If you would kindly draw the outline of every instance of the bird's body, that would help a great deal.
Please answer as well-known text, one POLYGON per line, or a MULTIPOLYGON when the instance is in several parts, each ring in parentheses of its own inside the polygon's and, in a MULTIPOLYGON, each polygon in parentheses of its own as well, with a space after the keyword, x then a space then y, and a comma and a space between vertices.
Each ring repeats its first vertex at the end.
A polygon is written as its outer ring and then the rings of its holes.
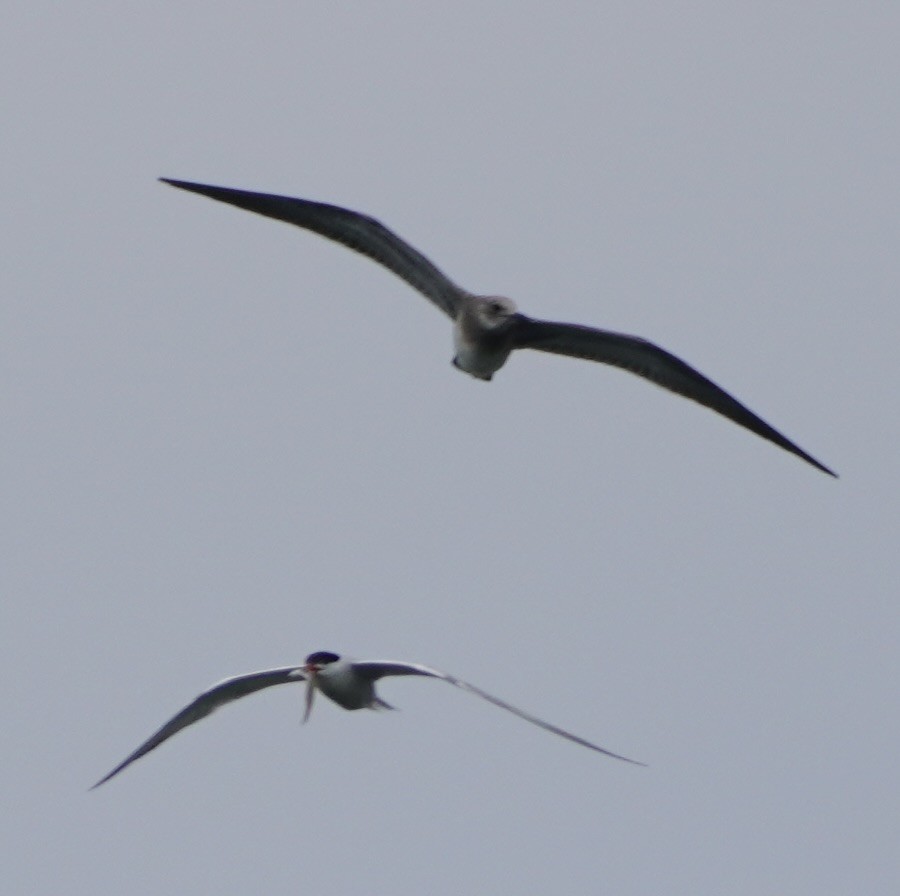
POLYGON ((375 219, 341 207, 306 200, 167 179, 165 183, 298 226, 340 243, 379 262, 424 295, 453 321, 454 366, 476 378, 488 382, 515 349, 528 348, 617 366, 705 406, 833 476, 833 472, 687 363, 643 338, 580 325, 539 320, 520 313, 509 298, 473 295, 455 284, 427 258, 375 219))
POLYGON ((461 299, 454 322, 453 331, 455 354, 452 363, 459 369, 478 379, 490 381, 493 375, 504 365, 515 345, 515 328, 518 316, 513 301, 500 297, 465 296, 461 299))
POLYGON ((92 787, 98 787, 181 730, 209 715, 221 706, 260 690, 277 685, 307 682, 304 721, 309 717, 316 692, 320 693, 346 710, 394 709, 377 695, 375 685, 380 678, 392 676, 417 676, 442 680, 483 699, 553 733, 600 753, 637 765, 643 764, 611 752, 519 709, 456 677, 424 665, 394 661, 356 661, 328 651, 319 651, 309 654, 302 665, 275 668, 225 679, 201 694, 185 707, 92 787))
POLYGON ((308 656, 305 668, 309 682, 308 695, 312 695, 316 690, 346 710, 392 708, 378 697, 375 691, 375 678, 360 673, 349 660, 340 658, 328 652, 322 652, 308 656))

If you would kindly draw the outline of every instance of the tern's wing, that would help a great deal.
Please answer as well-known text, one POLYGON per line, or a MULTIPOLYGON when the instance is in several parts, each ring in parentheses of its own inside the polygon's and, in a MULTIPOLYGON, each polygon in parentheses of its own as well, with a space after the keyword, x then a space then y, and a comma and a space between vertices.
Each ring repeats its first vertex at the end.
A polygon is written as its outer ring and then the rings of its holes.
POLYGON ((703 405, 799 457, 829 475, 836 476, 834 472, 804 451, 718 386, 679 358, 651 342, 638 337, 572 324, 538 321, 519 314, 513 336, 515 348, 529 348, 608 364, 622 368, 703 405))
POLYGON ((372 662, 353 662, 354 669, 374 681, 386 676, 418 675, 440 679, 478 696, 489 702, 514 714, 544 729, 597 752, 637 765, 645 764, 614 753, 513 706, 469 683, 441 671, 423 665, 388 661, 376 661, 372 662))
POLYGON ((184 728, 204 718, 223 705, 235 700, 271 686, 305 680, 302 667, 293 666, 245 674, 224 680, 198 696, 193 702, 184 708, 109 773, 97 782, 91 789, 96 788, 117 774, 130 764, 152 750, 184 728))
POLYGON ((456 285, 423 255, 375 219, 341 207, 300 199, 161 178, 165 183, 301 227, 340 243, 380 263, 422 293, 450 317, 455 318, 460 299, 468 294, 456 285))

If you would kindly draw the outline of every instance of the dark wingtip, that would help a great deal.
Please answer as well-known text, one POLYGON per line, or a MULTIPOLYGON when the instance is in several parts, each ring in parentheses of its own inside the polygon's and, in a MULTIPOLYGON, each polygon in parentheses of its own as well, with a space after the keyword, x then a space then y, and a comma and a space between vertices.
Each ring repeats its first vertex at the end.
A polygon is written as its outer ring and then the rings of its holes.
POLYGON ((833 470, 816 460, 806 453, 802 453, 800 457, 821 471, 838 480, 839 475, 833 470))
POLYGON ((128 759, 121 763, 106 775, 89 788, 88 793, 96 789, 114 777, 135 759, 140 757, 129 757, 128 759))
POLYGON ((223 190, 226 188, 214 187, 199 183, 164 177, 158 177, 159 181, 171 186, 188 191, 210 195, 217 190, 223 190))

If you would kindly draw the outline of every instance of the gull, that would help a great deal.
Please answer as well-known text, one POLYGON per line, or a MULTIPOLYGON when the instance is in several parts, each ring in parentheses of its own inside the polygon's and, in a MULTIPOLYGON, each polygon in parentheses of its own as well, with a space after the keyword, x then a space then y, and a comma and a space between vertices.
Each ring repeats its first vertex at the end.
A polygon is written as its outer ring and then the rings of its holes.
POLYGON ((455 284, 422 254, 372 217, 333 205, 295 198, 162 178, 164 183, 310 230, 375 260, 419 291, 452 320, 455 355, 451 363, 478 380, 490 381, 514 349, 526 348, 608 364, 629 371, 715 411, 832 476, 838 475, 799 447, 708 378, 671 353, 643 338, 580 325, 539 320, 518 312, 514 301, 504 297, 473 295, 455 284))
POLYGON ((419 664, 390 661, 357 661, 329 651, 318 651, 308 655, 304 664, 260 671, 225 679, 201 694, 178 713, 91 788, 95 789, 184 728, 206 717, 225 704, 271 686, 307 681, 303 722, 309 718, 317 690, 344 709, 395 709, 376 694, 375 683, 386 676, 421 676, 442 680, 477 696, 542 728, 599 753, 637 765, 645 764, 614 753, 519 709, 467 682, 439 670, 419 664))

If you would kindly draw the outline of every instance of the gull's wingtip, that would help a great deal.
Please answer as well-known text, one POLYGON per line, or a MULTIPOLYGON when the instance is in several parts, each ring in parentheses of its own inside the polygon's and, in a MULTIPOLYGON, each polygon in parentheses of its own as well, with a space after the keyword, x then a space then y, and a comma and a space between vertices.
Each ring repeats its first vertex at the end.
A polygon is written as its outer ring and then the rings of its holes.
POLYGON ((801 457, 815 467, 826 474, 836 479, 840 479, 838 473, 805 453, 801 455, 801 457))

